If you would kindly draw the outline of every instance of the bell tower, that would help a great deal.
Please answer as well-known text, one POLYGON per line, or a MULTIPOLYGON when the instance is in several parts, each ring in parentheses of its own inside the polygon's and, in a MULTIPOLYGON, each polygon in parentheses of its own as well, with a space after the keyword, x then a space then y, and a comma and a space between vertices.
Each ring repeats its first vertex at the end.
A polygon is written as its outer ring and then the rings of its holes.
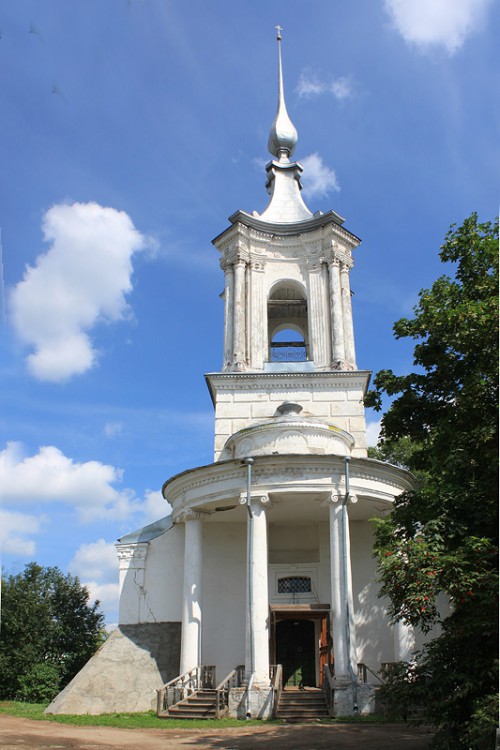
POLYGON ((287 394, 302 405, 304 414, 324 419, 354 436, 352 455, 366 456, 363 398, 369 373, 357 370, 351 305, 350 272, 353 265, 352 253, 361 241, 343 226, 344 219, 334 211, 312 213, 302 198, 301 163, 292 160, 298 137, 287 111, 284 94, 280 30, 278 26, 278 107, 269 135, 268 148, 272 158, 266 167, 269 202, 263 213, 238 211, 229 218, 230 226, 212 242, 221 254, 221 266, 225 274, 224 353, 221 373, 206 375, 216 412, 215 458, 229 458, 226 441, 236 432, 275 415, 271 407, 288 400, 287 394))

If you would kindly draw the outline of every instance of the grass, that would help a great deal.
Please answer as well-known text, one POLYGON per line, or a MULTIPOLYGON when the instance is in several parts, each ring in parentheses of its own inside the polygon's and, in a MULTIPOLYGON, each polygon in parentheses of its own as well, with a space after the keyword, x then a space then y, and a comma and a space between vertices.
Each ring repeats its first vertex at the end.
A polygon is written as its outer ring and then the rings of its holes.
MULTIPOLYGON (((205 728, 205 729, 235 727, 241 727, 241 721, 236 719, 202 720, 159 719, 153 711, 138 713, 119 713, 95 715, 49 715, 43 714, 47 704, 28 703, 13 701, 1 701, 0 706, 0 713, 22 718, 41 721, 50 721, 59 723, 86 726, 105 726, 135 729, 153 728, 158 729, 205 728)), ((259 720, 245 721, 245 725, 263 725, 259 720)))
MULTIPOLYGON (((0 715, 5 714, 16 717, 40 721, 46 721, 83 726, 106 726, 127 729, 201 729, 220 729, 234 727, 241 727, 243 721, 235 719, 203 720, 158 719, 154 711, 138 713, 119 713, 95 715, 45 715, 44 711, 47 704, 28 703, 13 701, 0 701, 0 715)), ((400 723, 390 719, 376 715, 340 717, 320 722, 325 724, 346 723, 400 723)), ((263 722, 258 720, 249 720, 244 722, 245 726, 262 726, 263 722)), ((281 722, 273 720, 268 722, 276 724, 281 722)))

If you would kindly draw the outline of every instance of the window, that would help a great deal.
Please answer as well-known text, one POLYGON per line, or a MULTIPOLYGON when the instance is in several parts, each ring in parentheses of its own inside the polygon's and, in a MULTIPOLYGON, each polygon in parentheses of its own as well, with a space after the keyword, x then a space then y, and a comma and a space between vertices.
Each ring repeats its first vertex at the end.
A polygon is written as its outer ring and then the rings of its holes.
POLYGON ((278 579, 278 594, 286 594, 307 593, 311 593, 311 578, 303 576, 289 576, 278 579))

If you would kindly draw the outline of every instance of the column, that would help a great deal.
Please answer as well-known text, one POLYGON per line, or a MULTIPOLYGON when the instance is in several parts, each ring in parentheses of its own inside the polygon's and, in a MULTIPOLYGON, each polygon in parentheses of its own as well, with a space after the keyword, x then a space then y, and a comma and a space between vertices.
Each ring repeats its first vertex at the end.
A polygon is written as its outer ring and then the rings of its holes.
POLYGON ((232 265, 228 263, 223 266, 225 274, 224 309, 224 352, 223 371, 229 370, 232 364, 233 346, 233 317, 234 295, 234 269, 232 265))
POLYGON ((202 536, 203 528, 202 521, 198 518, 196 513, 191 513, 185 517, 184 582, 182 622, 181 654, 180 661, 180 675, 201 664, 201 593, 202 571, 202 536))
POLYGON ((397 621, 394 626, 394 655, 395 661, 411 661, 414 656, 416 648, 414 629, 410 624, 407 624, 402 621, 397 621))
POLYGON ((268 496, 252 497, 251 508, 252 515, 248 518, 247 527, 248 550, 247 571, 247 618, 245 668, 247 681, 253 676, 252 684, 256 687, 269 687, 270 683, 269 672, 269 614, 268 591, 268 559, 266 506, 268 502, 268 496))
POLYGON ((327 297, 323 274, 324 264, 318 264, 309 269, 308 278, 309 283, 308 306, 309 332, 310 330, 308 359, 313 359, 316 366, 321 368, 325 368, 329 366, 331 362, 330 348, 328 338, 328 307, 326 303, 327 297))
POLYGON ((344 339, 345 349, 345 358, 348 364, 351 368, 356 369, 355 345, 354 340, 354 333, 352 315, 352 305, 349 276, 350 269, 348 263, 340 263, 340 278, 343 320, 344 339))
POLYGON ((330 505, 330 544, 331 566, 331 590, 333 621, 333 642, 335 675, 336 679, 348 676, 352 679, 356 672, 356 653, 352 593, 352 581, 349 528, 348 522, 347 509, 342 495, 332 495, 332 501, 330 505))
POLYGON ((332 369, 343 369, 345 361, 345 351, 343 322, 342 318, 343 314, 342 307, 339 262, 335 257, 329 264, 330 301, 331 315, 332 357, 332 369))
POLYGON ((233 323, 233 369, 237 370, 241 370, 245 369, 246 352, 245 349, 245 339, 246 335, 245 326, 246 297, 245 292, 245 278, 246 264, 242 259, 238 259, 234 265, 233 323))

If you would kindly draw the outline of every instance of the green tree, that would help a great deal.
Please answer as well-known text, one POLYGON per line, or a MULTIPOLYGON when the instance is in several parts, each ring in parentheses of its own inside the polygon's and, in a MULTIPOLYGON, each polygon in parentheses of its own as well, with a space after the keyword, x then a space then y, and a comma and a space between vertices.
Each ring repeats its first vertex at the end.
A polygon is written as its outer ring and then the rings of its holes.
POLYGON ((56 567, 43 568, 33 562, 25 566, 24 572, 2 578, 2 618, 0 636, 0 698, 33 701, 49 701, 64 687, 83 666, 103 641, 104 625, 104 616, 99 610, 99 601, 89 605, 89 593, 76 576, 65 575, 56 567))
POLYGON ((427 632, 440 620, 441 634, 429 642, 412 665, 405 665, 394 672, 387 691, 404 710, 413 702, 423 707, 422 720, 436 726, 435 746, 441 748, 493 748, 497 722, 498 598, 498 223, 479 223, 475 213, 458 228, 452 226, 441 249, 440 258, 454 269, 454 276, 442 275, 429 290, 422 291, 412 319, 401 319, 394 325, 395 336, 415 339, 414 372, 399 376, 390 371, 378 372, 367 403, 380 410, 383 393, 395 398, 384 417, 379 456, 400 458, 420 479, 419 488, 398 498, 390 517, 376 522, 376 549, 383 593, 389 597, 392 620, 403 620, 427 632), (451 603, 451 614, 441 618, 437 596, 443 592, 451 603))

